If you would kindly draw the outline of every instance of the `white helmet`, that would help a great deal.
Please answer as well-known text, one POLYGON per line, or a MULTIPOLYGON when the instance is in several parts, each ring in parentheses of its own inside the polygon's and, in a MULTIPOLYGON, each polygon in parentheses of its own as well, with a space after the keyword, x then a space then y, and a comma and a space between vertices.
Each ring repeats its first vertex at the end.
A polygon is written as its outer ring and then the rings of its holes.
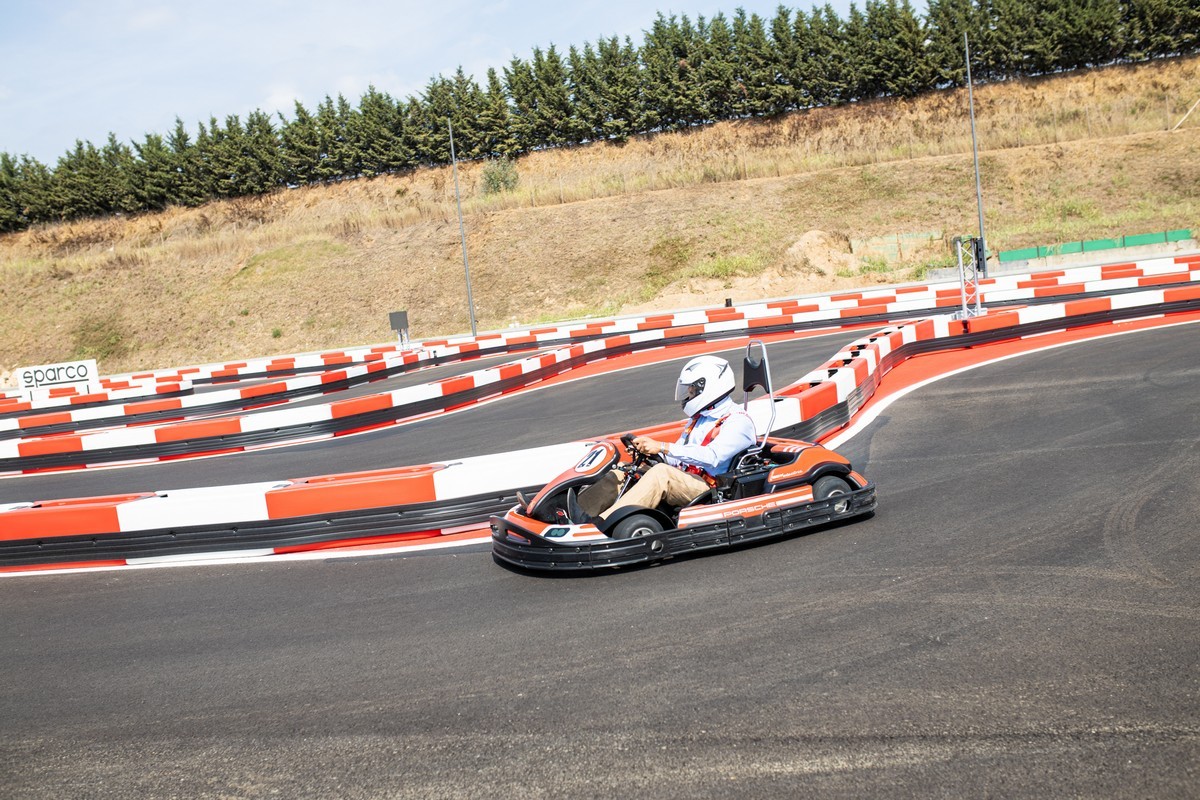
POLYGON ((675 399, 680 402, 683 410, 688 416, 692 416, 712 406, 732 393, 736 384, 733 367, 725 360, 716 356, 706 355, 696 357, 687 362, 681 371, 676 389, 675 399))

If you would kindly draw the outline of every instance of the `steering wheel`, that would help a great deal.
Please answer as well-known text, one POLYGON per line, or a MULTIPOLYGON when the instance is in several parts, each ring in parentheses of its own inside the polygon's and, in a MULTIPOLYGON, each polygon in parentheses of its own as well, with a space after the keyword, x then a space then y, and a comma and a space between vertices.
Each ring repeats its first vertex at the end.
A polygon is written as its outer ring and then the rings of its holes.
POLYGON ((663 462, 661 454, 648 454, 638 448, 635 443, 633 434, 628 433, 621 436, 620 439, 633 458, 633 466, 638 467, 663 462))

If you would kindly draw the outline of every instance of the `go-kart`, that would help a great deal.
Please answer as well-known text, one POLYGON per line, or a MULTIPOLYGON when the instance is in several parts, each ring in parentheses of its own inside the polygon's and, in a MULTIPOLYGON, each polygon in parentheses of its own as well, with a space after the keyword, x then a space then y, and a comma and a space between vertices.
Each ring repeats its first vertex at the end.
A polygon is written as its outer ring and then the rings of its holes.
MULTIPOLYGON (((875 486, 854 470, 846 458, 819 445, 765 435, 733 460, 730 471, 709 479, 709 489, 683 508, 626 506, 597 518, 659 458, 639 451, 631 434, 596 441, 583 459, 529 498, 518 495, 518 504, 503 515, 490 518, 494 558, 531 570, 584 570, 625 566, 782 536, 840 520, 873 514, 877 504, 875 486)), ((748 346, 742 388, 748 401, 750 390, 761 386, 771 393, 765 350, 758 341, 748 346), (750 351, 757 344, 761 357, 750 351)))

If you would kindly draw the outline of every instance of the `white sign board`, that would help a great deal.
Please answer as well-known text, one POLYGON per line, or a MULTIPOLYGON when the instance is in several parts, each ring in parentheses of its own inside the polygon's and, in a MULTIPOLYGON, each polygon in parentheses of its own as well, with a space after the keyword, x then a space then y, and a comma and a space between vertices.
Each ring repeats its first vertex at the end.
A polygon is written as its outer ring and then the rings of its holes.
POLYGON ((19 382, 19 388, 26 397, 31 397, 36 393, 43 396, 52 389, 73 386, 83 393, 100 389, 99 373, 95 359, 19 368, 15 373, 19 382))

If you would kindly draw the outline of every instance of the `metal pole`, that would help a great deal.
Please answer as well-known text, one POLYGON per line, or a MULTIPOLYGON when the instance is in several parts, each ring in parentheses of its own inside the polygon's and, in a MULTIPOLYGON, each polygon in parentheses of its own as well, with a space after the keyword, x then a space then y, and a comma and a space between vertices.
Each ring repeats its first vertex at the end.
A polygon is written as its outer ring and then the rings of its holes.
POLYGON ((961 318, 965 319, 971 316, 968 307, 966 287, 967 281, 963 255, 963 245, 961 237, 954 237, 953 243, 956 254, 960 277, 960 290, 962 307, 961 312, 961 318))
MULTIPOLYGON (((1183 123, 1200 104, 1200 98, 1191 107, 1181 120, 1170 130, 1173 131, 1177 130, 1183 123)), ((1169 117, 1168 120, 1169 123, 1169 117)))
POLYGON ((465 277, 471 329, 471 333, 473 337, 477 335, 476 319, 473 301, 464 224, 461 206, 455 149, 451 122, 448 117, 447 122, 448 127, 452 160, 457 211, 460 228, 460 235, 462 247, 465 277))
POLYGON ((964 41, 970 112, 970 119, 977 199, 979 234, 982 252, 984 256, 983 263, 975 265, 978 272, 987 278, 986 252, 987 254, 986 241, 984 229, 984 217, 979 164, 973 96, 973 85, 971 76, 969 43, 967 34, 964 30, 964 41))

